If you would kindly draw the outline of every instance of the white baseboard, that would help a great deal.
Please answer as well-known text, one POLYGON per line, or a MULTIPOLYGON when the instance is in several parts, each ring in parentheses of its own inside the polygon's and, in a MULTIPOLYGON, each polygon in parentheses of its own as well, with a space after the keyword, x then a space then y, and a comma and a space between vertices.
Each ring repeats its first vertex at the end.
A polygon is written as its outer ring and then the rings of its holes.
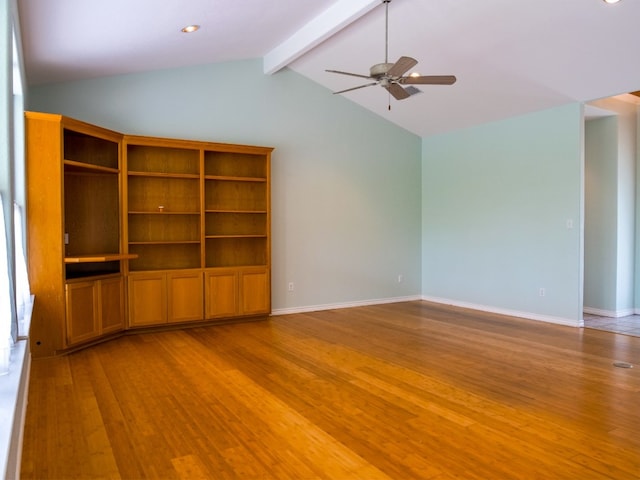
POLYGON ((421 300, 464 308, 503 315, 556 324, 565 326, 578 327, 584 326, 583 320, 577 320, 560 317, 551 316, 500 308, 484 305, 447 299, 436 297, 415 295, 415 296, 398 297, 382 299, 375 299, 360 301, 286 308, 274 309, 271 315, 284 315, 345 308, 383 304, 395 303, 421 300))
POLYGON ((610 310, 606 310, 590 307, 584 307, 583 309, 584 313, 600 316, 606 317, 617 318, 624 317, 636 314, 639 314, 640 311, 632 308, 621 310, 612 311, 610 310))
POLYGON ((399 297, 380 299, 373 299, 360 301, 329 304, 314 305, 310 306, 284 308, 272 310, 272 315, 284 315, 300 313, 305 313, 317 311, 338 309, 372 305, 394 303, 420 300, 423 298, 419 295, 413 296, 399 297))
POLYGON ((454 306, 503 315, 516 317, 526 319, 546 322, 565 326, 578 327, 584 326, 583 319, 577 320, 560 317, 551 316, 500 308, 496 307, 454 300, 428 296, 422 296, 422 300, 437 303, 454 306))

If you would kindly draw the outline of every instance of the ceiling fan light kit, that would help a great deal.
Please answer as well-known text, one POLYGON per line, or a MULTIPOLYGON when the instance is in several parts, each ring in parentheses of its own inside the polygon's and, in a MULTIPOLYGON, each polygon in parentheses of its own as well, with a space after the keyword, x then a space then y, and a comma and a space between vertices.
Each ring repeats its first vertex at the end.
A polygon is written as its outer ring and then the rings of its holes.
POLYGON ((373 65, 370 69, 369 75, 364 75, 335 70, 326 70, 326 72, 339 74, 374 80, 373 82, 358 86, 334 92, 334 94, 339 94, 371 86, 379 85, 386 89, 396 100, 402 100, 422 91, 414 87, 405 88, 401 85, 414 85, 418 84, 427 85, 451 85, 456 82, 456 77, 452 75, 428 76, 422 76, 416 73, 412 73, 406 76, 403 76, 419 62, 415 59, 407 56, 400 57, 396 63, 388 63, 388 5, 392 0, 381 0, 385 5, 385 62, 373 65))

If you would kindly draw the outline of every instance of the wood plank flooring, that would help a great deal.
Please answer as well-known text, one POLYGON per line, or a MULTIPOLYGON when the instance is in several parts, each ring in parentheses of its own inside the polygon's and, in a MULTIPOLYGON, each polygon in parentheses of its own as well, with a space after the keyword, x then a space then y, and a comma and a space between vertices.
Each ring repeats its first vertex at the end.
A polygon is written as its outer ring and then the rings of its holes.
POLYGON ((51 479, 91 478, 228 479, 466 479, 582 479, 640 479, 640 338, 593 330, 565 327, 460 309, 420 301, 283 316, 260 322, 131 335, 63 357, 33 360, 23 452, 22 478, 51 479), (613 361, 631 362, 636 368, 614 368, 613 361))

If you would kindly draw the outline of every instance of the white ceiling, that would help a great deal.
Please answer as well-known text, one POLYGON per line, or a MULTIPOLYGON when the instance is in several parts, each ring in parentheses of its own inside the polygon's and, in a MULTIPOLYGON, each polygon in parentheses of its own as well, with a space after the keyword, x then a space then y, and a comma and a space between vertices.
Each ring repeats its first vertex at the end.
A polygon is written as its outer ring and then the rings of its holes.
MULTIPOLYGON (((389 62, 404 54, 420 61, 415 70, 424 75, 456 74, 458 81, 454 86, 419 86, 423 93, 399 102, 391 98, 379 85, 347 93, 343 96, 420 136, 428 136, 577 101, 583 102, 640 89, 640 0, 624 0, 613 6, 601 0, 393 0, 389 7, 389 62)), ((384 5, 378 0, 112 0, 19 0, 20 26, 28 83, 32 85, 118 74, 251 58, 264 58, 266 75, 285 65, 332 91, 368 83, 366 79, 326 73, 325 68, 368 74, 370 66, 384 61, 384 5), (195 22, 203 27, 195 34, 182 34, 180 28, 195 22)))

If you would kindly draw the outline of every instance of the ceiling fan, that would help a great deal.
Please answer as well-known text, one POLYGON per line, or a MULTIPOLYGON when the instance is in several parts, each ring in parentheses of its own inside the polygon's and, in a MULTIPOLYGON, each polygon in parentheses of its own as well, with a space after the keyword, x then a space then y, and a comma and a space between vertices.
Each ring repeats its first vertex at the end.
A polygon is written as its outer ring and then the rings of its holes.
POLYGON ((373 82, 339 91, 333 93, 339 94, 371 86, 379 85, 386 89, 396 100, 402 100, 421 91, 416 88, 405 88, 401 85, 414 85, 418 84, 429 85, 451 85, 456 82, 456 77, 452 75, 428 76, 412 75, 403 76, 407 72, 419 62, 413 58, 402 55, 396 63, 388 63, 388 7, 391 0, 381 0, 385 5, 385 62, 371 66, 369 75, 363 75, 335 70, 325 70, 328 72, 374 80, 373 82))

